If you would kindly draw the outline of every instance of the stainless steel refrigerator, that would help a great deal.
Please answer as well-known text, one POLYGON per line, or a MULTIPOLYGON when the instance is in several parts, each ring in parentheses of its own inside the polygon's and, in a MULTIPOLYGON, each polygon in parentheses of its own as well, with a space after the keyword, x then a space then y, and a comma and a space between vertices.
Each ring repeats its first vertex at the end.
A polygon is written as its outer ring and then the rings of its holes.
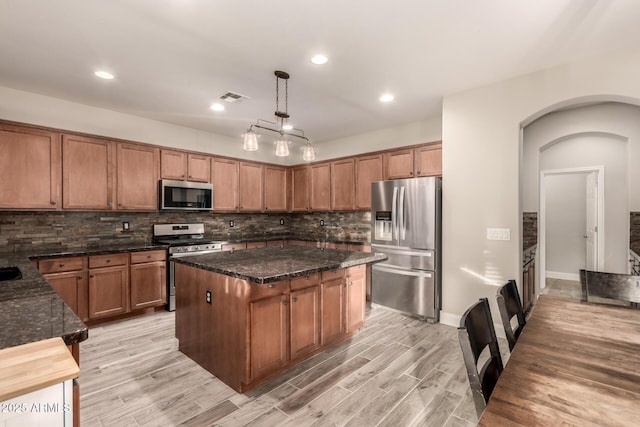
POLYGON ((389 307, 404 312, 421 317, 430 322, 438 322, 441 301, 441 179, 433 177, 372 182, 372 235, 372 251, 386 253, 388 260, 373 265, 371 298, 373 303, 389 307))

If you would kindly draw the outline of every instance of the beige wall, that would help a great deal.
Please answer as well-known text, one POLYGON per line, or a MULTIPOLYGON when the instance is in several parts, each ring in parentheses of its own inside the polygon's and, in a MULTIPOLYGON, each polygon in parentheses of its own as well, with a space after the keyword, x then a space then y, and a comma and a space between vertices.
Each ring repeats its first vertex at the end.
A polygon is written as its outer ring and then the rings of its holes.
POLYGON ((466 308, 480 297, 488 297, 494 310, 494 322, 499 323, 495 301, 496 286, 511 278, 520 278, 521 243, 520 194, 519 182, 521 151, 521 128, 536 118, 559 107, 590 101, 618 101, 640 104, 640 50, 630 52, 620 53, 542 71, 445 97, 443 105, 443 321, 454 325, 466 308), (510 228, 511 241, 487 241, 485 232, 488 227, 510 228))

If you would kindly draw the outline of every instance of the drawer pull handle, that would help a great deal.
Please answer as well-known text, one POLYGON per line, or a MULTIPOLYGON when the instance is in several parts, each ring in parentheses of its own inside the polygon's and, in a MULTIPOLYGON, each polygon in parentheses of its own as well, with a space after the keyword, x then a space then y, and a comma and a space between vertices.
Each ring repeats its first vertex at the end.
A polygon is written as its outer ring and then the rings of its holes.
POLYGON ((150 259, 151 259, 151 255, 147 255, 147 258, 150 259))
POLYGON ((275 284, 270 284, 269 283, 268 288, 272 289, 275 288, 275 284))
POLYGON ((297 300, 297 297, 294 297, 293 300, 293 302, 297 302, 298 298, 297 300))
POLYGON ((111 261, 111 259, 107 259, 106 262, 106 263, 110 263, 111 261))
POLYGON ((77 279, 80 280, 84 277, 82 276, 77 276, 77 279))
POLYGON ((288 305, 288 301, 283 301, 283 305, 287 306, 288 305))
POLYGON ((63 267, 66 265, 63 263, 59 263, 59 267, 63 267))
POLYGON ((88 277, 93 278, 95 277, 95 275, 91 275, 88 277))

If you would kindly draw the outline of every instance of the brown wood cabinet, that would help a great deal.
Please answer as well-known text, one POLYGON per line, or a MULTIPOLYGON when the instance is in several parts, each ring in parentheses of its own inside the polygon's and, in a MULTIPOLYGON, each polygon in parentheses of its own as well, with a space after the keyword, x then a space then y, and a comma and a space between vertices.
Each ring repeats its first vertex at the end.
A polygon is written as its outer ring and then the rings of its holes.
POLYGON ((221 211, 234 211, 238 210, 239 202, 239 166, 238 161, 214 157, 212 160, 212 181, 214 188, 214 199, 213 204, 214 210, 221 211))
POLYGON ((267 242, 265 241, 260 241, 258 242, 247 242, 246 245, 246 249, 249 249, 262 248, 267 246, 267 242))
POLYGON ((211 160, 209 156, 195 154, 189 153, 187 157, 187 178, 189 181, 200 182, 211 182, 211 160))
POLYGON ((161 152, 161 176, 163 179, 192 181, 199 182, 210 182, 210 174, 211 162, 209 156, 196 154, 173 150, 163 150, 161 152))
POLYGON ((414 177, 414 149, 410 148, 411 149, 402 149, 383 153, 384 180, 393 179, 410 178, 414 177))
POLYGON ((364 325, 365 317, 366 271, 366 265, 353 267, 346 270, 345 304, 345 322, 346 334, 360 329, 364 325))
POLYGON ((336 211, 347 211, 354 210, 355 202, 354 203, 355 193, 355 164, 354 159, 346 159, 337 161, 331 162, 330 177, 331 185, 330 189, 331 199, 331 210, 336 211))
POLYGON ((61 147, 60 134, 43 130, 0 124, 0 208, 7 209, 59 209, 61 205, 61 147))
POLYGON ((125 313, 129 310, 129 283, 128 279, 129 275, 128 254, 124 253, 122 254, 116 254, 92 256, 89 257, 89 319, 96 319, 115 315, 125 313))
POLYGON ((310 210, 310 167, 306 165, 302 166, 292 168, 292 211, 306 211, 310 210))
POLYGON ((166 251, 162 250, 156 250, 131 253, 130 264, 130 292, 131 310, 165 304, 167 300, 166 251))
POLYGON ((63 208, 68 209, 95 210, 114 210, 114 184, 115 176, 114 143, 110 141, 64 134, 63 139, 63 148, 62 152, 63 166, 63 208))
POLYGON ((78 271, 76 272, 68 272, 49 274, 43 275, 43 276, 51 286, 60 296, 71 309, 77 314, 78 312, 78 290, 87 276, 83 276, 82 271, 78 271))
POLYGON ((288 211, 288 195, 289 191, 288 180, 288 175, 287 168, 268 165, 264 165, 264 211, 271 212, 288 211))
POLYGON ((344 308, 345 304, 344 297, 344 278, 339 276, 337 277, 328 277, 323 271, 322 286, 322 305, 321 309, 322 315, 322 346, 339 339, 344 334, 346 329, 344 323, 344 308))
POLYGON ((52 287, 75 313, 84 321, 88 320, 88 282, 87 261, 86 257, 65 257, 61 258, 55 258, 43 259, 38 261, 38 270, 52 287))
POLYGON ((310 165, 310 209, 314 211, 329 211, 331 207, 331 163, 321 163, 321 164, 310 165))
POLYGON ((415 174, 417 177, 436 176, 442 176, 442 145, 438 143, 436 144, 432 144, 421 147, 415 149, 415 174))
POLYGON ((299 290, 290 293, 290 356, 292 360, 305 356, 318 349, 321 345, 321 319, 320 315, 321 311, 321 296, 319 283, 317 281, 315 285, 299 290))
POLYGON ((222 251, 229 251, 242 250, 247 249, 247 244, 245 243, 226 243, 228 244, 223 244, 221 248, 222 251))
POLYGON ((153 147, 136 144, 117 143, 117 209, 122 210, 152 211, 158 209, 158 202, 159 158, 159 149, 153 147))
POLYGON ((371 210, 371 182, 383 181, 382 154, 376 155, 364 156, 356 157, 355 162, 355 210, 371 210))
POLYGON ((281 294, 250 303, 250 362, 251 370, 250 379, 254 380, 283 366, 287 363, 288 359, 287 353, 289 320, 288 295, 281 294))
POLYGON ((261 164, 245 162, 240 162, 239 169, 239 201, 240 211, 263 211, 263 191, 264 168, 261 164))

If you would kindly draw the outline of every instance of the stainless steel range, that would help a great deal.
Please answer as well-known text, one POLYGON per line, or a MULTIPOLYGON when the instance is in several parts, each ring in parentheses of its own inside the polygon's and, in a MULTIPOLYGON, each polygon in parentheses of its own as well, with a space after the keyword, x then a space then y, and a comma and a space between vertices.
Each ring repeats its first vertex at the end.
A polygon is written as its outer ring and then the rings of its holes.
POLYGON ((154 243, 159 244, 165 244, 169 245, 169 258, 168 293, 167 291, 168 299, 167 310, 171 311, 175 311, 175 264, 172 260, 172 258, 204 254, 215 252, 220 252, 223 242, 204 238, 204 224, 200 223, 194 224, 162 224, 154 225, 153 232, 154 243))

